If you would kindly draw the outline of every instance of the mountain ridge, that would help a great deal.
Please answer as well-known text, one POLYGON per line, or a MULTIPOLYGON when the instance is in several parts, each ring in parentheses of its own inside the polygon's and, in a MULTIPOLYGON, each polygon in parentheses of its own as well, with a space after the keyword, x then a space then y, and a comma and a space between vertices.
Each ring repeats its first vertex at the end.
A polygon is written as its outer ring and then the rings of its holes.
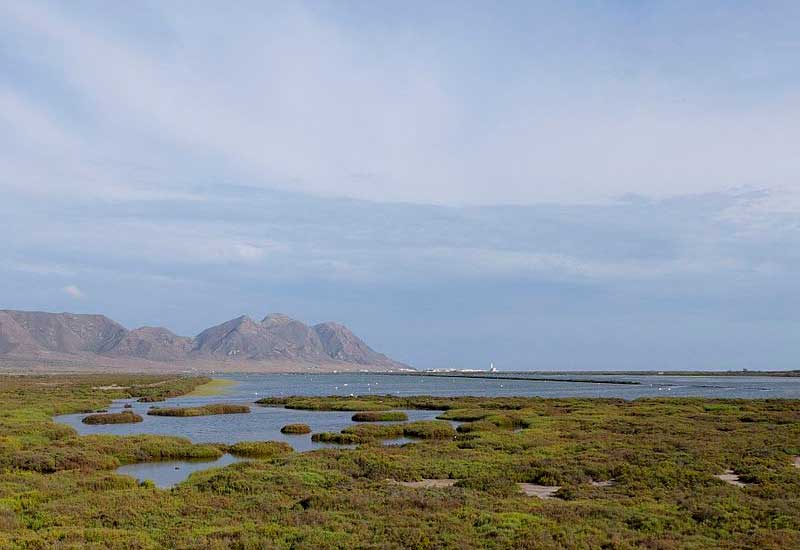
POLYGON ((337 366, 349 370, 362 367, 368 370, 414 370, 405 364, 395 361, 371 348, 344 325, 330 321, 310 326, 284 314, 272 313, 257 321, 244 315, 207 328, 193 337, 179 336, 167 328, 147 326, 129 329, 104 315, 12 310, 0 310, 0 359, 9 358, 28 361, 37 359, 60 360, 88 360, 101 363, 118 360, 182 365, 195 370, 199 364, 212 370, 217 363, 229 370, 239 365, 247 371, 257 363, 269 370, 270 364, 281 365, 283 370, 294 364, 305 369, 336 370, 337 366))

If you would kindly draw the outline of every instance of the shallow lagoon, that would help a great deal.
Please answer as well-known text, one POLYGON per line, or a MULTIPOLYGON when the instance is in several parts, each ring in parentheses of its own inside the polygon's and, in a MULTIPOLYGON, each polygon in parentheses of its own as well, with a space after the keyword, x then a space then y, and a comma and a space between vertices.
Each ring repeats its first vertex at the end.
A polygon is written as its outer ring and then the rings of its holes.
MULTIPOLYGON (((143 416, 143 422, 131 424, 88 425, 81 422, 85 414, 63 415, 56 417, 56 421, 73 426, 81 435, 100 434, 127 435, 142 434, 172 435, 186 437, 196 443, 222 443, 231 444, 241 441, 283 441, 291 445, 295 451, 302 452, 336 445, 311 441, 311 434, 294 435, 281 433, 280 428, 289 423, 305 423, 311 427, 312 433, 323 432, 337 432, 354 423, 350 420, 354 412, 330 411, 314 411, 287 409, 280 407, 263 407, 251 403, 251 412, 243 414, 229 414, 189 417, 175 417, 147 416, 147 410, 152 406, 189 406, 216 402, 243 402, 228 395, 196 398, 174 398, 161 403, 138 403, 127 400, 118 400, 109 408, 109 412, 120 412, 126 403, 133 404, 132 410, 143 416)), ((409 421, 434 419, 442 411, 418 410, 407 410, 409 421)))
POLYGON ((138 481, 150 480, 159 488, 169 488, 187 479, 191 473, 208 469, 222 467, 244 460, 233 456, 228 453, 218 459, 210 460, 145 462, 120 466, 115 473, 135 477, 138 481))
POLYGON ((598 397, 632 399, 643 397, 696 397, 719 398, 800 398, 800 377, 732 376, 620 375, 497 373, 493 376, 524 376, 563 379, 554 381, 441 377, 402 375, 382 375, 363 373, 341 373, 337 374, 236 374, 215 376, 239 382, 228 395, 233 398, 253 401, 263 396, 280 396, 303 395, 309 396, 389 394, 393 395, 478 396, 598 397), (591 383, 587 380, 605 381, 610 383, 591 383), (637 384, 620 384, 612 382, 636 382, 637 384), (585 379, 587 383, 567 381, 585 379))
MULTIPOLYGON (((143 433, 182 436, 198 443, 217 442, 231 444, 241 441, 286 441, 297 451, 302 452, 336 445, 311 442, 311 434, 287 435, 280 432, 281 427, 290 423, 307 423, 314 433, 326 431, 337 432, 350 425, 353 412, 296 410, 279 407, 263 407, 252 403, 264 396, 306 395, 311 396, 376 394, 454 396, 465 395, 490 396, 593 397, 615 397, 629 399, 643 397, 800 398, 800 378, 695 376, 563 375, 563 378, 639 382, 633 385, 553 381, 451 378, 357 374, 242 374, 217 376, 237 382, 221 395, 196 397, 188 396, 170 399, 165 403, 140 403, 130 400, 116 400, 108 411, 120 412, 126 404, 132 404, 132 410, 143 416, 144 421, 136 424, 88 425, 82 423, 83 414, 58 416, 55 420, 74 427, 80 434, 104 434, 127 435, 143 433), (242 403, 251 405, 251 413, 192 417, 169 417, 147 416, 146 411, 153 406, 195 406, 219 402, 242 403)), ((168 487, 185 479, 191 472, 226 465, 240 460, 228 454, 217 460, 204 462, 188 461, 134 464, 121 467, 117 472, 143 479, 152 479, 158 486, 168 487)), ((441 411, 408 410, 409 421, 434 419, 441 411)), ((403 438, 385 442, 389 444, 403 444, 413 440, 403 438)))

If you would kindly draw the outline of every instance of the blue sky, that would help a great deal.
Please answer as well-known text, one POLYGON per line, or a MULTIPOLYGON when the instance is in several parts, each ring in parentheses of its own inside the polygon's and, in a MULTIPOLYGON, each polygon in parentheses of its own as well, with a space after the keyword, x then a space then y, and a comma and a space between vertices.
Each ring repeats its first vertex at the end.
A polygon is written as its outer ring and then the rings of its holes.
POLYGON ((237 315, 281 311, 307 321, 344 321, 376 348, 420 367, 484 367, 490 360, 505 369, 626 368, 796 368, 800 344, 800 182, 800 37, 800 5, 794 2, 320 2, 240 2, 221 10, 216 3, 7 2, 0 6, 0 209, 6 232, 0 244, 0 305, 10 308, 104 312, 129 326, 163 324, 185 335, 237 315))

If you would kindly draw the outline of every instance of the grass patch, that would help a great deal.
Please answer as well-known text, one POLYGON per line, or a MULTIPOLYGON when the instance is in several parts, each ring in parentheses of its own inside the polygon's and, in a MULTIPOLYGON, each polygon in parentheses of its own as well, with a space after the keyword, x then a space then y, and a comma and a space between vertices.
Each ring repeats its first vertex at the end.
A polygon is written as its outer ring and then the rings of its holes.
POLYGON ((432 420, 430 421, 421 421, 413 422, 403 425, 403 432, 405 436, 423 439, 453 439, 456 434, 455 430, 450 423, 445 421, 432 420))
POLYGON ((296 423, 292 424, 288 424, 282 427, 280 431, 285 434, 306 434, 311 433, 311 429, 309 425, 301 423, 296 423))
POLYGON ((288 444, 284 442, 270 441, 265 441, 261 442, 240 442, 227 447, 228 452, 234 455, 238 456, 258 458, 269 458, 288 454, 293 452, 293 448, 288 444))
POLYGON ((360 424, 348 427, 340 431, 344 434, 352 434, 357 436, 364 441, 371 440, 396 439, 404 436, 404 424, 371 424, 360 424))
POLYGON ((312 435, 312 441, 316 442, 340 444, 358 444, 367 442, 371 439, 352 433, 320 432, 312 435))
POLYGON ((227 392, 231 387, 236 386, 238 382, 226 379, 211 379, 209 382, 199 385, 186 395, 192 397, 203 397, 221 395, 227 392))
POLYGON ((91 425, 114 424, 135 423, 142 422, 143 418, 137 414, 127 410, 119 413, 106 413, 90 414, 82 419, 83 423, 91 425))
POLYGON ((369 412, 358 412, 352 416, 352 421, 357 422, 378 422, 401 421, 408 421, 408 416, 405 412, 399 411, 371 411, 369 412))
POLYGON ((198 407, 172 407, 166 408, 158 407, 154 407, 148 410, 147 414, 155 416, 188 417, 228 414, 242 414, 250 412, 250 408, 246 405, 226 404, 210 404, 198 407))

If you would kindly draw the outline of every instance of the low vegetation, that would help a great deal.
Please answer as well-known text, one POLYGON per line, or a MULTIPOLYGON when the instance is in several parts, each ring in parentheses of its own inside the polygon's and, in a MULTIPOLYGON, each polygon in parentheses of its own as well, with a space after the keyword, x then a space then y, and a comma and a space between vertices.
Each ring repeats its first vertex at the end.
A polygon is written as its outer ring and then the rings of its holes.
POLYGON ((148 410, 147 414, 155 416, 190 417, 227 414, 241 414, 250 412, 250 408, 246 405, 224 404, 211 404, 198 407, 154 407, 148 410))
POLYGON ((228 452, 236 456, 259 458, 271 458, 276 456, 285 455, 293 452, 293 448, 288 444, 284 442, 270 441, 265 441, 261 442, 239 442, 226 448, 228 452))
POLYGON ((402 411, 372 411, 370 412, 358 412, 352 416, 352 421, 357 422, 380 422, 403 421, 408 421, 408 415, 402 411))
POLYGON ((311 433, 312 430, 308 424, 298 423, 294 423, 292 424, 288 424, 282 427, 280 431, 285 434, 295 434, 295 435, 311 433))
POLYGON ((206 383, 196 387, 186 395, 190 396, 197 397, 213 396, 223 394, 232 387, 236 385, 236 381, 225 379, 213 379, 206 383))
POLYGON ((341 433, 357 435, 364 442, 373 440, 396 439, 404 436, 404 425, 399 423, 397 424, 358 424, 344 428, 341 433))
POLYGON ((408 423, 403 426, 405 436, 426 439, 453 439, 456 433, 453 427, 449 422, 443 421, 420 421, 408 423))
POLYGON ((205 377, 192 377, 170 378, 161 377, 161 379, 154 382, 134 382, 126 391, 129 397, 137 397, 139 402, 157 402, 166 400, 168 398, 180 396, 189 393, 199 386, 209 383, 212 379, 205 377))
POLYGON ((143 418, 139 415, 130 411, 126 410, 118 413, 104 413, 92 414, 85 416, 82 420, 82 422, 90 425, 111 424, 136 423, 143 421, 143 418))
POLYGON ((351 433, 323 432, 312 434, 312 441, 324 443, 332 443, 346 445, 358 444, 367 442, 369 439, 356 434, 351 433))
MULTIPOLYGON (((79 436, 69 427, 53 423, 53 414, 89 412, 107 407, 113 398, 135 397, 129 389, 97 390, 92 387, 161 384, 162 389, 188 385, 186 378, 101 376, 3 377, 0 381, 0 548, 225 549, 426 549, 584 548, 673 550, 715 548, 787 549, 800 547, 800 469, 792 464, 800 452, 800 400, 641 399, 633 402, 611 399, 470 398, 302 398, 305 405, 316 410, 370 403, 381 410, 422 408, 442 411, 447 420, 460 419, 459 431, 441 439, 421 439, 404 446, 380 446, 373 442, 416 424, 353 424, 334 437, 351 436, 356 448, 327 448, 300 454, 266 441, 262 458, 195 473, 172 490, 160 490, 112 472, 120 464, 149 460, 217 457, 236 446, 195 445, 183 438, 156 436, 79 436), (548 500, 528 496, 520 491, 520 484, 562 487, 548 500), (402 485, 391 481, 458 480, 454 486, 402 485), (745 486, 736 486, 714 477, 730 469, 745 486)), ((438 433, 439 422, 414 431, 438 433)))
POLYGON ((394 439, 402 437, 425 439, 453 439, 457 433, 449 422, 434 420, 432 421, 419 421, 408 423, 401 423, 385 425, 365 424, 354 425, 344 429, 339 433, 327 432, 312 435, 312 441, 345 444, 352 444, 365 443, 377 440, 394 439))

